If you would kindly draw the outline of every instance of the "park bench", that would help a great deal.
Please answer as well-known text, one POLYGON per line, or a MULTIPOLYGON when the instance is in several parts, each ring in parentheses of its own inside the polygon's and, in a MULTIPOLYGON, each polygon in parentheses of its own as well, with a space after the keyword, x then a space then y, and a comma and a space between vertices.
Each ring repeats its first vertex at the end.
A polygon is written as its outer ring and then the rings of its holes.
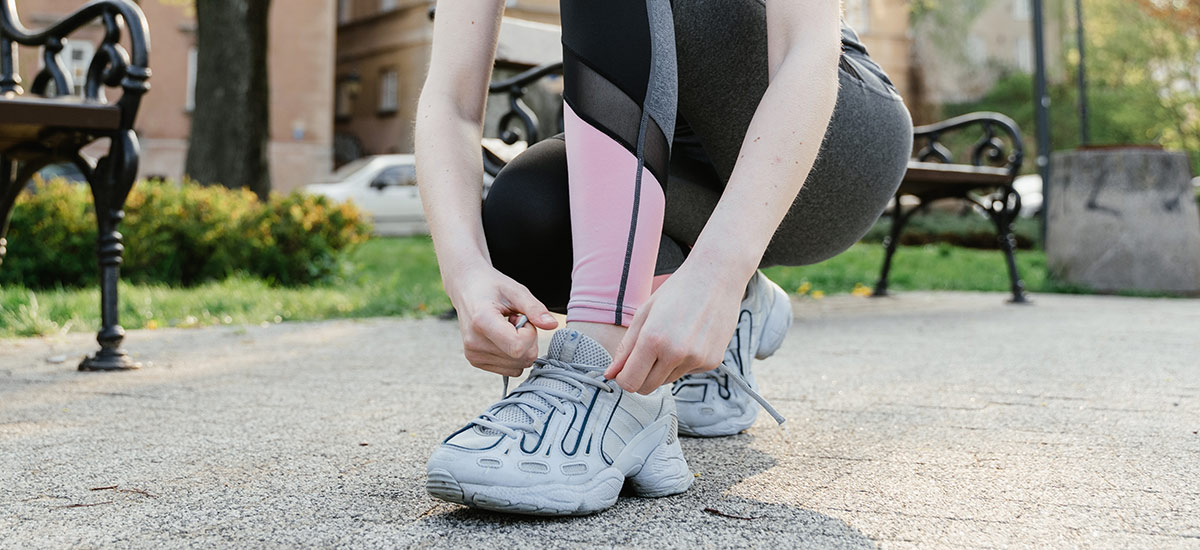
POLYGON ((79 370, 119 370, 137 367, 121 347, 125 332, 119 324, 117 286, 123 251, 122 238, 116 227, 124 215, 123 206, 136 177, 140 148, 133 126, 142 95, 149 89, 149 32, 142 11, 130 0, 93 0, 57 22, 36 32, 21 25, 14 0, 0 0, 0 262, 5 254, 5 236, 13 207, 20 192, 39 170, 53 163, 72 163, 85 175, 93 196, 97 220, 102 324, 97 338, 101 349, 81 362, 79 370), (73 76, 65 67, 61 54, 68 36, 98 21, 103 33, 86 74, 81 97, 74 96, 73 76), (25 91, 17 70, 17 46, 40 47, 42 66, 25 91), (82 148, 107 137, 107 152, 98 160, 85 153, 82 148), (105 88, 120 88, 119 98, 110 102, 105 97, 105 88))
MULTIPOLYGON (((947 199, 966 200, 978 206, 992 221, 997 231, 999 248, 1005 256, 1013 303, 1023 303, 1027 300, 1015 260, 1016 240, 1012 232, 1012 223, 1021 209, 1020 197, 1013 184, 1021 169, 1024 157, 1022 137, 1016 123, 1002 114, 982 112, 962 116, 934 124, 914 128, 914 155, 889 211, 892 221, 888 237, 884 239, 885 255, 880 278, 874 290, 873 296, 887 296, 891 265, 904 228, 914 215, 927 209, 933 203, 947 199), (965 148, 964 154, 956 155, 952 147, 965 148)), ((496 138, 510 145, 522 140, 531 145, 541 139, 538 117, 523 100, 530 86, 548 75, 561 75, 562 63, 552 63, 529 69, 512 77, 494 82, 489 87, 489 94, 507 96, 506 109, 499 119, 496 138)), ((494 178, 504 166, 507 158, 485 146, 483 150, 485 170, 494 178)), ((557 130, 563 131, 561 104, 557 116, 557 130)))

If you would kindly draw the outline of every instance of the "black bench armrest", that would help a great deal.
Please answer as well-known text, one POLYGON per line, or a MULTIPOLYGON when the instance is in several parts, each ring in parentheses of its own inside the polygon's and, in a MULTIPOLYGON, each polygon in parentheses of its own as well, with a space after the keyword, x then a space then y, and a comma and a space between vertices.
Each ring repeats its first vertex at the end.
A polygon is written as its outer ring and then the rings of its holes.
MULTIPOLYGON (((499 139, 509 145, 522 140, 531 145, 541 140, 538 118, 534 112, 522 99, 528 87, 541 79, 550 75, 562 75, 562 62, 554 62, 535 67, 509 78, 491 83, 488 89, 489 95, 503 94, 508 96, 508 111, 501 116, 498 126, 499 139), (520 132, 513 129, 515 124, 520 132)), ((489 151, 484 147, 484 168, 489 175, 496 176, 505 164, 497 155, 489 151)), ((557 126, 561 132, 563 126, 563 110, 559 106, 557 126)))
POLYGON ((914 128, 915 150, 914 160, 921 162, 933 162, 949 164, 967 164, 978 167, 1002 168, 1008 171, 1011 179, 1015 179, 1021 169, 1024 159, 1024 146, 1020 130, 1012 119, 1002 114, 991 112, 978 112, 914 128), (980 137, 971 145, 966 160, 957 160, 954 152, 944 143, 944 137, 951 134, 958 134, 970 130, 980 131, 980 137))
POLYGON ((36 31, 24 27, 18 18, 15 0, 0 0, 0 94, 22 94, 20 78, 16 71, 16 45, 41 47, 43 66, 30 85, 30 93, 44 98, 67 94, 73 83, 59 56, 68 35, 99 18, 105 32, 88 69, 84 90, 86 100, 99 103, 105 102, 104 87, 121 87, 123 92, 116 104, 122 112, 121 126, 126 129, 131 128, 142 96, 149 88, 149 31, 143 13, 137 5, 128 0, 93 0, 52 25, 36 31), (126 50, 121 41, 123 27, 127 32, 131 51, 126 50), (54 83, 54 93, 49 90, 49 83, 54 83))

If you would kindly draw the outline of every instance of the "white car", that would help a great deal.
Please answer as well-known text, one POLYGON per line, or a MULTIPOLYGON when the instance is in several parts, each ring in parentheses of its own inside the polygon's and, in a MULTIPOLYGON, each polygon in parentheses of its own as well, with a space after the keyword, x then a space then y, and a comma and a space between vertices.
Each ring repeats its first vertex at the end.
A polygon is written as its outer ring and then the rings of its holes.
MULTIPOLYGON (((428 234, 428 228, 423 212, 418 189, 414 156, 410 154, 388 154, 364 157, 350 162, 337 170, 324 181, 306 186, 304 190, 309 193, 326 196, 337 202, 351 201, 372 218, 375 235, 386 236, 409 236, 419 234, 428 234)), ((493 177, 484 173, 482 190, 484 197, 492 182, 493 177)))
POLYGON ((414 157, 408 154, 393 154, 363 157, 341 167, 322 182, 306 186, 305 192, 326 196, 336 202, 351 201, 373 219, 375 234, 387 236, 405 236, 428 233, 416 181, 416 173, 414 157))

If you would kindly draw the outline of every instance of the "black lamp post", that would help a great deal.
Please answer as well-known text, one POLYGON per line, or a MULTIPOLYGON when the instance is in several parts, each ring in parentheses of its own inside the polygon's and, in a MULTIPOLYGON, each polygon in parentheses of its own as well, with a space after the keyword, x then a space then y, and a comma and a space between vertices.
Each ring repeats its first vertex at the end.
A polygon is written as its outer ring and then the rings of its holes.
POLYGON ((1044 18, 1044 0, 1031 0, 1035 62, 1034 89, 1035 114, 1037 135, 1037 155, 1036 162, 1042 182, 1043 193, 1043 201, 1041 213, 1041 237, 1044 246, 1047 241, 1047 213, 1049 208, 1048 191, 1050 180, 1050 142, 1049 109, 1051 101, 1048 94, 1045 55, 1044 18))
POLYGON ((1078 83, 1081 142, 1081 146, 1088 146, 1091 142, 1090 127, 1088 109, 1088 91, 1086 75, 1085 36, 1082 0, 1076 0, 1075 5, 1077 44, 1079 54, 1078 83))

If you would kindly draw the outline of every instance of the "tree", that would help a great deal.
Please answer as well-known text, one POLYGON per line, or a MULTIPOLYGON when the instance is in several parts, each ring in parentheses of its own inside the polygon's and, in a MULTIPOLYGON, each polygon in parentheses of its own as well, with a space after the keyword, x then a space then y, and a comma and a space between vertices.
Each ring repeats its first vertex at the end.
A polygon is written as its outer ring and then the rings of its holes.
POLYGON ((185 171, 189 177, 203 184, 220 184, 230 188, 247 187, 264 199, 270 190, 268 155, 269 125, 269 90, 267 61, 269 0, 202 0, 195 3, 197 26, 197 64, 191 130, 185 171))

